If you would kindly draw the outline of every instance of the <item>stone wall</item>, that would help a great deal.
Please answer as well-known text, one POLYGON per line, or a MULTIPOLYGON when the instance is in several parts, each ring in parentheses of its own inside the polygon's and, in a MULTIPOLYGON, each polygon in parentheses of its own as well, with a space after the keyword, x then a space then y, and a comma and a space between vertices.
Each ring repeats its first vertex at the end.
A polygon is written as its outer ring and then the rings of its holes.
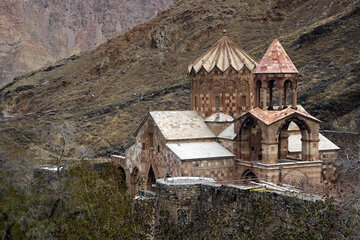
MULTIPOLYGON (((256 216, 242 216, 246 212, 260 214, 262 225, 262 232, 267 229, 266 223, 268 222, 270 228, 273 229, 275 222, 272 222, 272 218, 271 214, 286 216, 293 214, 297 211, 301 212, 305 208, 310 208, 322 203, 321 198, 308 195, 300 195, 296 196, 289 193, 281 193, 257 191, 248 187, 242 187, 230 185, 224 185, 213 183, 207 181, 190 183, 184 182, 170 183, 158 178, 156 185, 155 216, 155 239, 213 239, 215 235, 217 240, 221 231, 224 235, 226 239, 243 239, 235 237, 241 235, 249 227, 251 227, 252 219, 256 216), (241 226, 246 221, 249 226, 241 226), (270 215, 266 215, 268 210, 270 215)), ((258 223, 253 223, 252 227, 256 227, 258 223)))
POLYGON ((178 157, 171 152, 165 145, 165 140, 160 131, 153 121, 151 117, 148 117, 138 131, 134 143, 127 148, 125 152, 125 160, 115 156, 112 156, 112 162, 116 165, 123 168, 126 174, 126 181, 129 187, 130 193, 134 195, 140 190, 150 190, 149 187, 153 178, 154 179, 165 177, 166 173, 170 173, 174 176, 180 176, 181 163, 178 157), (154 174, 152 179, 151 172, 152 170, 154 174))
POLYGON ((252 75, 250 71, 246 69, 238 73, 232 70, 227 70, 223 72, 215 70, 208 73, 204 70, 200 70, 200 72, 196 74, 192 74, 190 78, 191 94, 191 109, 199 111, 200 115, 206 117, 218 112, 224 112, 231 116, 238 116, 242 113, 250 110, 254 107, 253 84, 252 75))
POLYGON ((198 160, 188 161, 182 161, 181 166, 181 176, 203 177, 212 178, 216 179, 216 181, 223 182, 230 182, 234 179, 235 173, 235 164, 234 159, 229 158, 227 159, 198 160))

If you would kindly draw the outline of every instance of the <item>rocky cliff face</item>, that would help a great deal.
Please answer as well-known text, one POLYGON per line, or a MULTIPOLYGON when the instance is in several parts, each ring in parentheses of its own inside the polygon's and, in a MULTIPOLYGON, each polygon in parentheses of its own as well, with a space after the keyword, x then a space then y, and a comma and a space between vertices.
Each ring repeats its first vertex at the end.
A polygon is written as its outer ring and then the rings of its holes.
POLYGON ((132 134, 149 108, 156 110, 182 110, 189 109, 189 80, 187 74, 187 66, 220 38, 224 27, 231 39, 259 60, 275 37, 279 38, 282 44, 299 71, 298 103, 303 105, 307 111, 323 121, 323 128, 358 130, 360 125, 360 86, 359 82, 360 70, 360 30, 360 0, 334 0, 330 5, 328 0, 267 1, 261 0, 182 0, 174 3, 170 8, 153 19, 109 40, 95 49, 60 61, 53 65, 28 74, 17 79, 0 91, 0 131, 15 142, 34 154, 37 159, 53 161, 56 157, 52 149, 64 132, 67 139, 66 158, 71 159, 86 156, 103 156, 123 151, 122 146, 132 138, 132 134))
POLYGON ((79 52, 94 48, 114 35, 119 34, 140 23, 154 16, 159 12, 169 7, 174 0, 88 0, 84 1, 80 0, 2 0, 0 3, 0 86, 5 84, 15 77, 55 62, 55 61, 79 52))

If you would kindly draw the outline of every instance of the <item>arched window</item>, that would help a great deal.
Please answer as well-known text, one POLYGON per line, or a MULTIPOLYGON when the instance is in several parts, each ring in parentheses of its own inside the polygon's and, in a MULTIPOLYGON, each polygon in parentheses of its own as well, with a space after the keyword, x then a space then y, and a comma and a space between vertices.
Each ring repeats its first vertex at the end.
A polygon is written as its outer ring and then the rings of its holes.
POLYGON ((201 93, 206 94, 208 92, 207 89, 207 83, 206 82, 202 82, 201 85, 201 93))
POLYGON ((227 84, 226 89, 227 87, 227 92, 230 93, 234 93, 236 89, 236 86, 234 82, 233 81, 229 81, 227 84))
POLYGON ((246 107, 246 96, 242 96, 241 99, 241 103, 242 107, 246 107))
POLYGON ((222 86, 220 82, 215 82, 213 85, 213 93, 217 94, 221 93, 222 89, 222 86))
POLYGON ((215 105, 216 109, 219 109, 220 107, 220 98, 221 97, 217 96, 215 98, 215 105))

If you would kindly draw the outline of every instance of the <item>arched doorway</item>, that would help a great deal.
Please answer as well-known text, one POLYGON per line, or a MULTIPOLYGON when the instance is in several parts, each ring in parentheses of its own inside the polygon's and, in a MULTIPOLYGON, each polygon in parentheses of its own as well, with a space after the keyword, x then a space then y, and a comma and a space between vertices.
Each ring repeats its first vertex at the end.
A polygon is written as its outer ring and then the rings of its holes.
POLYGON ((152 186, 156 183, 156 179, 155 174, 151 165, 150 166, 147 178, 147 190, 151 191, 155 191, 155 188, 152 186))
POLYGON ((255 173, 253 173, 250 169, 248 170, 247 170, 243 173, 242 178, 242 179, 244 182, 245 183, 250 183, 251 181, 258 182, 258 179, 255 173))
POLYGON ((121 183, 126 185, 126 173, 124 169, 125 168, 123 168, 120 166, 117 168, 120 176, 120 179, 121 183))
MULTIPOLYGON (((289 144, 288 137, 289 139, 289 128, 290 124, 294 125, 298 127, 301 134, 301 159, 297 160, 308 161, 309 159, 309 154, 310 144, 309 139, 311 131, 310 127, 308 125, 305 121, 300 119, 296 117, 295 117, 285 121, 280 127, 278 131, 278 139, 279 143, 278 152, 278 159, 284 159, 288 158, 288 152, 289 144)), ((289 143, 291 144, 297 144, 295 143, 289 143)))
POLYGON ((244 123, 240 131, 241 156, 242 160, 253 161, 261 161, 262 159, 262 132, 261 128, 255 119, 251 117, 249 117, 244 123))

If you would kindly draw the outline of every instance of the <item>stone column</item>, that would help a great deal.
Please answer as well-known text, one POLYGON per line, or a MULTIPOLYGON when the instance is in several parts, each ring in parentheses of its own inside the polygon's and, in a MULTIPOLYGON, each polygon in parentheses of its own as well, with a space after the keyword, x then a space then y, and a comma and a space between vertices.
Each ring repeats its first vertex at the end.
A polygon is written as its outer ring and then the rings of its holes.
POLYGON ((267 89, 266 88, 262 88, 262 96, 263 106, 263 110, 267 110, 267 102, 266 104, 267 91, 266 93, 267 89))
POLYGON ((302 160, 305 161, 315 161, 319 159, 319 150, 318 152, 319 139, 301 139, 302 143, 302 160))
POLYGON ((288 95, 287 97, 288 88, 286 87, 284 87, 284 108, 287 108, 287 99, 288 95))
POLYGON ((288 131, 286 130, 282 130, 280 133, 279 142, 280 146, 279 150, 281 151, 277 154, 279 154, 279 159, 286 159, 288 154, 288 136, 289 138, 288 131))
POLYGON ((278 87, 280 88, 278 89, 279 93, 279 110, 281 110, 283 108, 282 103, 282 96, 283 88, 278 87))
POLYGON ((255 108, 258 107, 260 107, 259 98, 259 89, 257 88, 255 88, 255 108))
POLYGON ((293 88, 292 91, 292 107, 293 109, 297 109, 297 93, 296 88, 293 88))
POLYGON ((278 141, 262 141, 262 163, 269 164, 274 164, 278 162, 278 141))

